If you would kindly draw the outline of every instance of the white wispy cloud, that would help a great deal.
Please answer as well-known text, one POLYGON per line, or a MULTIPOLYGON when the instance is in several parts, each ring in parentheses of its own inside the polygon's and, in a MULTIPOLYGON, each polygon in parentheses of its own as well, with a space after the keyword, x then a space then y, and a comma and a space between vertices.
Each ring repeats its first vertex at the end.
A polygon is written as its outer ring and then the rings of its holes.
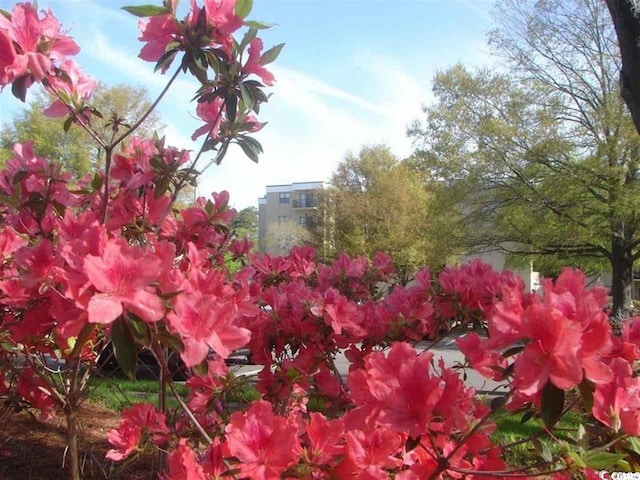
POLYGON ((357 65, 367 82, 375 82, 378 91, 387 93, 369 98, 327 83, 306 73, 287 66, 273 68, 277 81, 272 99, 260 117, 270 122, 258 136, 266 150, 258 165, 254 165, 239 154, 231 153, 230 158, 206 175, 201 185, 201 191, 229 188, 233 202, 239 207, 257 203, 257 197, 265 193, 265 185, 307 181, 327 180, 348 151, 357 152, 363 145, 382 143, 388 144, 397 155, 402 156, 410 154, 410 143, 405 134, 406 126, 420 111, 420 104, 426 100, 422 82, 392 62, 372 53, 376 61, 363 59, 362 65, 357 65))
MULTIPOLYGON (((213 166, 202 176, 199 190, 201 194, 224 189, 230 190, 232 203, 239 208, 256 203, 258 197, 264 194, 265 185, 301 181, 327 180, 348 151, 356 152, 365 144, 386 143, 400 158, 411 153, 411 144, 405 133, 407 125, 421 114, 420 105, 430 102, 430 83, 436 65, 442 66, 442 61, 451 59, 450 54, 435 52, 427 61, 421 60, 412 65, 401 63, 371 47, 356 48, 348 62, 334 67, 341 72, 340 76, 328 77, 308 66, 277 63, 270 65, 277 79, 270 102, 261 109, 260 120, 270 122, 257 136, 265 150, 257 166, 248 160, 237 146, 232 148, 221 166, 213 166)), ((102 80, 142 84, 148 89, 152 98, 159 93, 166 83, 168 77, 153 73, 153 64, 143 62, 136 57, 140 44, 133 42, 119 44, 120 36, 137 37, 135 22, 128 14, 113 8, 107 8, 98 0, 79 0, 65 8, 86 8, 98 13, 87 17, 87 23, 73 27, 86 57, 96 70, 96 76, 102 80)), ((182 76, 172 88, 159 108, 168 142, 180 147, 195 150, 200 146, 190 140, 191 133, 200 125, 193 115, 194 106, 190 101, 199 83, 182 76)), ((0 120, 5 120, 2 100, 11 95, 6 92, 0 98, 0 120)), ((62 9, 67 0, 55 0, 62 9)))

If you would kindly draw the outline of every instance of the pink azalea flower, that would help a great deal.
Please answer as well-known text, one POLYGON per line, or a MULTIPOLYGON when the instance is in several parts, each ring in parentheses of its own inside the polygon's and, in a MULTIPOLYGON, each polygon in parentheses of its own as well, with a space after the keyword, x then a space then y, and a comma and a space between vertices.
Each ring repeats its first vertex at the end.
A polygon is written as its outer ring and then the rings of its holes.
POLYGON ((8 227, 5 227, 0 230, 0 259, 6 259, 27 243, 23 238, 17 235, 13 229, 8 227))
POLYGON ((12 66, 15 63, 17 55, 14 45, 5 30, 0 29, 0 87, 12 83, 13 75, 9 76, 8 67, 12 66))
MULTIPOLYGON (((91 95, 95 89, 96 81, 88 75, 84 74, 78 64, 70 59, 65 59, 61 66, 65 74, 65 78, 57 77, 50 78, 47 90, 51 92, 55 95, 63 93, 72 99, 74 106, 82 105, 91 95)), ((61 117, 69 114, 69 108, 61 100, 57 99, 48 107, 43 112, 46 116, 53 117, 61 117)))
POLYGON ((329 420, 320 413, 312 412, 310 418, 306 431, 309 439, 309 446, 307 450, 307 457, 310 463, 331 465, 343 453, 344 449, 343 432, 344 434, 344 424, 341 419, 329 420))
POLYGON ((206 480, 205 474, 202 466, 198 463, 194 452, 187 444, 186 439, 182 438, 179 441, 178 448, 168 457, 167 462, 168 472, 161 478, 164 480, 206 480))
POLYGON ((511 272, 496 273, 491 266, 479 260, 475 260, 457 267, 449 267, 442 271, 438 278, 443 292, 457 299, 463 308, 490 313, 505 288, 514 289, 522 291, 524 286, 521 280, 514 277, 511 272))
POLYGON ((404 437, 398 433, 381 427, 369 431, 355 430, 350 430, 345 433, 346 444, 345 449, 347 460, 356 467, 355 471, 365 471, 374 476, 366 476, 363 478, 378 478, 383 479, 388 478, 387 474, 383 472, 382 468, 391 468, 398 467, 401 461, 393 457, 402 444, 404 437))
POLYGON ((93 295, 88 305, 89 322, 107 324, 116 320, 123 312, 125 307, 146 322, 153 322, 160 320, 164 314, 164 308, 162 302, 149 285, 157 279, 160 262, 158 258, 144 249, 130 246, 123 239, 111 239, 107 243, 101 256, 89 255, 84 260, 84 271, 90 283, 100 292, 93 295))
POLYGON ((623 323, 621 331, 621 336, 617 344, 617 350, 619 350, 619 355, 630 362, 640 358, 640 317, 635 316, 623 323))
POLYGON ((45 421, 53 416, 53 408, 57 404, 46 383, 32 368, 22 369, 18 378, 16 390, 17 394, 26 400, 31 407, 40 410, 40 418, 45 421))
POLYGON ((139 21, 139 26, 141 33, 139 40, 146 43, 141 50, 139 56, 142 60, 154 62, 158 60, 165 52, 167 45, 180 34, 173 14, 164 14, 145 18, 139 21))
POLYGON ((237 412, 232 415, 230 422, 225 429, 230 453, 240 461, 241 476, 250 478, 254 480, 280 480, 282 472, 291 465, 297 462, 300 452, 300 447, 296 434, 297 430, 296 426, 290 423, 287 418, 274 415, 271 404, 262 400, 253 403, 249 409, 243 413, 237 412))
POLYGON ((122 419, 133 424, 141 426, 145 435, 147 435, 152 442, 157 445, 162 445, 166 443, 169 430, 166 424, 166 418, 163 413, 156 411, 153 405, 146 403, 137 403, 122 411, 122 419))
MULTIPOLYGON (((181 50, 200 49, 211 46, 221 46, 227 50, 232 43, 232 33, 244 25, 243 19, 235 15, 235 0, 205 0, 204 7, 199 7, 195 0, 191 0, 190 11, 182 21, 178 21, 175 16, 175 5, 172 5, 172 13, 145 18, 138 23, 141 33, 139 40, 146 43, 138 56, 147 61, 158 61, 166 51, 170 42, 177 41, 181 50)), ((163 73, 167 70, 165 66, 163 73)))
POLYGON ((523 329, 526 336, 531 341, 526 346, 523 353, 515 360, 515 366, 514 370, 516 387, 527 395, 533 395, 541 390, 549 379, 557 388, 566 389, 578 385, 582 379, 583 373, 578 357, 580 326, 575 321, 567 319, 559 310, 546 308, 541 305, 533 305, 524 312, 523 323, 523 329))
POLYGON ((199 118, 205 121, 205 125, 197 129, 192 135, 192 141, 203 135, 208 134, 210 138, 218 138, 220 126, 222 121, 222 112, 224 109, 224 101, 221 97, 217 97, 211 102, 199 102, 196 108, 196 112, 199 118))
POLYGON ((209 404, 224 387, 225 380, 227 376, 228 370, 227 366, 224 360, 217 356, 216 359, 207 361, 207 372, 205 376, 195 374, 187 380, 186 385, 189 389, 188 404, 192 411, 199 413, 205 413, 209 404))
POLYGON ((352 418, 354 423, 346 422, 348 426, 357 426, 363 419, 368 423, 375 422, 398 432, 404 432, 415 438, 425 433, 435 414, 434 410, 444 390, 441 379, 430 374, 430 366, 432 355, 428 351, 418 355, 408 343, 394 343, 385 359, 383 352, 373 352, 366 357, 364 370, 351 371, 348 377, 348 384, 352 391, 353 400, 357 407, 348 414, 347 418, 352 418))
POLYGON ((106 458, 115 461, 121 461, 134 453, 143 442, 148 439, 155 445, 163 445, 166 443, 169 430, 166 424, 166 417, 161 413, 157 412, 152 405, 144 403, 137 403, 122 411, 122 419, 117 429, 110 430, 107 435, 107 439, 111 445, 115 447, 107 452, 106 458))
POLYGON ((120 428, 110 430, 107 434, 107 440, 114 448, 109 450, 105 455, 107 459, 118 462, 123 460, 135 452, 142 438, 142 430, 140 426, 128 422, 121 424, 120 428))
POLYGON ((456 343, 472 367, 485 377, 497 381, 502 380, 502 374, 499 370, 507 368, 507 360, 502 357, 501 352, 486 348, 486 341, 483 341, 477 333, 473 332, 458 338, 456 343))
POLYGON ((3 53, 0 59, 0 84, 7 84, 24 75, 30 75, 37 81, 41 81, 46 77, 54 74, 53 70, 54 62, 58 65, 64 61, 65 56, 77 54, 80 49, 75 42, 61 31, 61 25, 50 11, 45 12, 43 18, 39 17, 35 8, 29 3, 19 3, 14 6, 10 19, 0 15, 0 47, 9 47, 0 49, 3 53), (14 45, 8 46, 9 40, 14 45))
POLYGON ((246 75, 254 74, 261 78, 264 84, 268 86, 274 85, 275 81, 273 74, 266 69, 261 63, 261 56, 260 54, 263 48, 263 43, 260 38, 256 38, 251 41, 248 51, 249 56, 243 68, 243 73, 248 74, 246 75))
POLYGON ((44 287, 53 283, 54 267, 59 266, 62 259, 54 254, 54 250, 53 246, 49 240, 42 240, 36 245, 22 248, 16 252, 14 257, 17 265, 21 270, 21 280, 25 286, 31 288, 40 285, 43 292, 44 287))
POLYGON ((336 334, 341 334, 342 332, 358 336, 362 336, 366 333, 361 325, 363 318, 362 311, 356 307, 358 306, 338 293, 335 289, 330 289, 325 292, 323 306, 324 311, 325 323, 330 326, 336 334))
POLYGON ((179 296, 175 302, 174 311, 168 314, 167 318, 171 327, 183 339, 184 349, 180 356, 188 367, 193 366, 202 362, 206 357, 210 348, 223 358, 227 358, 231 351, 242 347, 248 343, 251 335, 250 331, 236 324, 237 310, 231 301, 223 298, 218 298, 214 295, 192 295, 184 294, 179 296))
POLYGON ((204 473, 209 476, 207 479, 211 478, 212 480, 216 480, 224 478, 223 475, 228 472, 228 468, 224 461, 225 457, 229 457, 228 446, 225 442, 221 444, 220 440, 216 437, 213 443, 208 448, 204 458, 203 467, 204 473))
POLYGON ((614 375, 609 383, 597 385, 594 394, 593 415, 601 422, 617 431, 621 429, 627 434, 635 436, 640 435, 640 378, 634 377, 630 364, 621 358, 614 358, 611 364, 614 375))
POLYGON ((215 41, 223 45, 227 43, 226 39, 237 30, 242 27, 244 23, 242 19, 235 14, 235 0, 204 0, 204 7, 209 25, 213 26, 215 33, 215 41))
POLYGON ((232 242, 230 248, 230 252, 233 256, 234 259, 242 258, 249 254, 255 244, 246 237, 242 237, 244 238, 234 239, 232 242))

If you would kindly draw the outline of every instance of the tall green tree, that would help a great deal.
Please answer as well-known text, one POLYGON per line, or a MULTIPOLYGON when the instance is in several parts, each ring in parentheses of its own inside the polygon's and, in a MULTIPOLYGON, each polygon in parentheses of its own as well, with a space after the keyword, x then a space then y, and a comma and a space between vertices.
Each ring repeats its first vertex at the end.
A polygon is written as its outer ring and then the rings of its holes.
POLYGON ((384 145, 363 147, 357 155, 348 154, 338 166, 331 178, 331 186, 326 190, 324 202, 326 210, 324 216, 328 223, 330 254, 334 257, 341 252, 372 257, 379 251, 385 252, 392 257, 400 283, 406 283, 420 266, 427 265, 437 266, 445 262, 447 252, 436 248, 429 226, 429 197, 420 174, 414 171, 409 164, 402 162, 384 145))
POLYGON ((257 246, 258 238, 258 209, 252 205, 239 211, 237 215, 233 220, 231 224, 232 229, 238 237, 246 237, 250 240, 257 246))
POLYGON ((497 29, 490 35, 490 44, 504 58, 508 74, 483 69, 472 73, 459 65, 437 76, 434 83, 436 103, 425 110, 426 121, 413 125, 410 133, 423 143, 416 156, 424 162, 424 168, 451 188, 457 188, 457 200, 468 221, 469 242, 508 250, 516 254, 547 256, 560 262, 590 267, 608 266, 612 273, 612 291, 614 310, 618 313, 631 305, 633 264, 640 255, 640 187, 638 166, 640 142, 632 121, 618 93, 617 81, 620 65, 614 30, 605 5, 598 0, 537 1, 500 0, 496 5, 497 29))
MULTIPOLYGON (((91 171, 102 161, 100 150, 84 129, 76 125, 72 125, 65 134, 64 129, 65 118, 49 118, 43 112, 51 103, 50 97, 43 93, 36 95, 26 108, 15 116, 11 123, 3 125, 0 131, 0 163, 11 157, 12 148, 15 143, 33 140, 36 154, 61 163, 69 171, 80 177, 91 171)), ((89 103, 100 112, 103 118, 92 116, 91 124, 95 131, 108 141, 118 132, 122 133, 124 125, 132 125, 149 109, 152 103, 145 88, 123 84, 112 86, 98 84, 89 103)), ((151 135, 153 131, 162 129, 163 125, 158 114, 154 111, 145 121, 136 134, 144 136, 151 135)))

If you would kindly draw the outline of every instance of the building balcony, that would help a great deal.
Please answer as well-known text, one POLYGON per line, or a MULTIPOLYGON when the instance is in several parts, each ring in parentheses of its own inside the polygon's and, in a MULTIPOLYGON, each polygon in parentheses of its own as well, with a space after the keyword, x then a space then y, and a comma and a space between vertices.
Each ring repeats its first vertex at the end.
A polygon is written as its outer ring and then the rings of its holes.
POLYGON ((300 200, 293 199, 292 202, 292 208, 297 209, 314 209, 317 207, 316 203, 312 199, 300 200))

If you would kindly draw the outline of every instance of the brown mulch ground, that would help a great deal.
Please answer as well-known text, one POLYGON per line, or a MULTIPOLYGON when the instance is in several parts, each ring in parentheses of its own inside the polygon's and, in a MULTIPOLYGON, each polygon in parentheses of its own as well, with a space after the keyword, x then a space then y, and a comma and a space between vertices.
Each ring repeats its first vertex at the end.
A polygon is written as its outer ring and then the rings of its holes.
MULTIPOLYGON (((68 478, 67 469, 63 466, 66 441, 66 426, 64 417, 58 415, 45 423, 27 412, 19 412, 4 416, 0 421, 0 480, 51 480, 68 478)), ((81 410, 80 415, 83 431, 81 447, 82 476, 83 480, 113 480, 117 479, 148 480, 157 478, 152 464, 139 462, 123 470, 104 458, 109 446, 106 440, 106 433, 112 428, 116 428, 121 418, 118 413, 93 404, 86 404, 81 410)))

